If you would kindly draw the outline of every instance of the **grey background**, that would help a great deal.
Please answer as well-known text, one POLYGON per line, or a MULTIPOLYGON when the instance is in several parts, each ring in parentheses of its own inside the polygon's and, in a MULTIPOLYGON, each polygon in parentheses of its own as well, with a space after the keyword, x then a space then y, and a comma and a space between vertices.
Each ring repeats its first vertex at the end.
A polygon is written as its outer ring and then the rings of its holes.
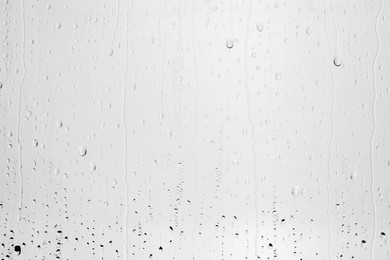
POLYGON ((150 1, 68 0, 64 1, 2 0, 0 4, 1 35, 0 76, 0 257, 15 259, 187 259, 333 259, 390 259, 390 248, 387 237, 390 232, 390 30, 390 2, 386 0, 364 1, 282 1, 190 0, 150 1), (16 245, 21 245, 21 253, 14 250, 16 245))

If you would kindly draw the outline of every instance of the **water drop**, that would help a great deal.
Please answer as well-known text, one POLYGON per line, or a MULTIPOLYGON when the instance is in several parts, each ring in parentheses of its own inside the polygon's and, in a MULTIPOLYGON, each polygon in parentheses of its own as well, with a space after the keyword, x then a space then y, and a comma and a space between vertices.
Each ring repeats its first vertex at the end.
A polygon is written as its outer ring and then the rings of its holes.
POLYGON ((57 121, 56 124, 57 127, 60 128, 63 126, 63 122, 61 121, 57 121))
POLYGON ((256 26, 256 29, 259 31, 257 32, 262 32, 264 29, 264 27, 262 23, 258 23, 256 26))
POLYGON ((81 147, 80 146, 79 151, 80 156, 84 157, 87 153, 87 148, 85 147, 81 147))
POLYGON ((60 29, 62 27, 61 23, 57 22, 55 25, 56 30, 57 29, 60 29))
POLYGON ((350 176, 351 180, 355 181, 357 178, 357 172, 355 171, 353 172, 352 172, 350 176))
POLYGON ((282 77, 280 73, 275 73, 275 79, 277 80, 281 80, 282 77))
POLYGON ((295 197, 297 197, 299 194, 300 187, 298 186, 294 186, 292 190, 292 195, 295 197))
POLYGON ((32 143, 33 147, 37 147, 38 146, 38 142, 35 138, 32 143))
POLYGON ((109 48, 108 53, 109 56, 113 56, 114 50, 113 52, 113 48, 109 48))
POLYGON ((226 42, 226 47, 229 49, 233 48, 234 45, 234 41, 232 39, 228 39, 226 42))
POLYGON ((19 255, 21 254, 21 246, 17 245, 14 247, 14 249, 18 256, 19 255))
POLYGON ((334 65, 338 67, 342 65, 342 61, 340 57, 335 57, 333 61, 334 65))

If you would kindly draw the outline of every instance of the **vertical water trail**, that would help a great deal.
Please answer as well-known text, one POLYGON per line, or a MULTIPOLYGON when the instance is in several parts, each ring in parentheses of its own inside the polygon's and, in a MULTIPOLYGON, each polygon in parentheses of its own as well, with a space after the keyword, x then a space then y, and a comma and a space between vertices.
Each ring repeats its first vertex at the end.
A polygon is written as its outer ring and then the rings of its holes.
POLYGON ((194 116, 195 126, 193 138, 193 144, 194 146, 193 151, 193 155, 195 163, 194 167, 195 175, 195 199, 194 203, 195 213, 195 219, 192 237, 193 243, 193 259, 197 259, 195 257, 196 242, 195 244, 195 235, 197 226, 198 216, 198 196, 197 198, 198 190, 198 167, 197 160, 198 162, 197 151, 198 128, 198 116, 199 94, 198 73, 197 66, 197 62, 195 44, 195 15, 196 11, 195 4, 195 0, 192 1, 193 6, 192 29, 192 46, 193 56, 195 75, 196 92, 195 105, 195 112, 194 116))
POLYGON ((128 14, 130 8, 125 13, 126 17, 125 22, 126 23, 125 28, 125 68, 122 75, 123 88, 122 89, 122 120, 124 139, 124 168, 123 181, 125 185, 125 206, 124 217, 123 222, 124 222, 123 226, 124 238, 124 249, 123 247, 124 253, 124 260, 128 260, 127 255, 128 251, 127 244, 128 234, 127 236, 128 226, 128 196, 129 186, 127 178, 127 168, 128 170, 127 161, 127 127, 125 118, 126 104, 126 74, 128 67, 128 14))
POLYGON ((328 246, 329 260, 331 260, 331 238, 332 234, 331 227, 331 222, 330 201, 330 189, 331 169, 332 147, 334 136, 334 104, 335 99, 334 90, 335 82, 333 70, 331 69, 332 78, 331 97, 332 97, 331 102, 330 126, 330 138, 328 146, 328 159, 327 168, 328 172, 327 189, 327 204, 328 226, 328 230, 329 234, 328 241, 328 246))
POLYGON ((229 6, 230 22, 230 26, 229 24, 231 31, 230 29, 231 36, 228 36, 228 40, 229 39, 233 41, 234 41, 234 35, 235 37, 234 28, 234 21, 232 11, 233 9, 232 4, 232 0, 229 1, 230 6, 229 6))
POLYGON ((113 44, 115 37, 118 25, 119 17, 120 8, 120 4, 119 1, 121 0, 117 0, 117 12, 116 21, 114 29, 112 38, 110 46, 110 50, 112 53, 113 49, 113 44))
POLYGON ((163 101, 164 95, 163 97, 164 83, 164 64, 163 64, 165 57, 165 34, 163 34, 163 44, 162 55, 160 63, 161 71, 161 84, 160 97, 160 101, 161 119, 165 118, 164 117, 164 106, 163 101))
POLYGON ((106 207, 107 207, 109 203, 108 202, 108 174, 106 171, 105 178, 105 203, 106 207))
POLYGON ((249 9, 247 17, 246 25, 245 46, 244 56, 245 72, 245 85, 246 97, 248 120, 250 125, 251 137, 251 145, 253 161, 253 174, 254 178, 255 208, 255 220, 256 230, 254 239, 255 253, 255 259, 257 259, 259 255, 258 254, 258 237, 259 233, 258 220, 258 190, 257 185, 258 187, 257 172, 256 154, 255 143, 254 126, 251 111, 250 93, 248 83, 248 63, 247 59, 248 53, 248 40, 250 28, 250 20, 252 8, 252 4, 253 0, 251 0, 249 5, 249 9))
MULTIPOLYGON (((328 227, 328 259, 331 260, 332 258, 332 246, 331 242, 332 234, 332 230, 331 223, 332 223, 330 207, 330 190, 331 168, 332 148, 334 136, 334 112, 335 96, 334 92, 335 84, 335 78, 334 73, 332 67, 332 62, 329 62, 329 69, 331 73, 332 78, 331 95, 331 102, 330 125, 330 138, 328 146, 328 159, 327 168, 328 172, 327 187, 327 205, 328 227)), ((330 8, 333 17, 335 30, 335 39, 336 43, 335 48, 337 48, 338 44, 338 32, 336 19, 333 8, 333 1, 331 0, 330 3, 330 8)), ((329 34, 326 20, 327 14, 326 10, 325 1, 324 2, 324 16, 325 30, 329 41, 329 34)), ((331 53, 332 49, 330 41, 329 42, 329 52, 331 53)), ((334 59, 335 57, 331 58, 334 59)))
MULTIPOLYGON (((331 102, 330 125, 330 138, 328 146, 328 159, 327 168, 328 172, 327 189, 327 206, 328 228, 328 259, 331 260, 332 251, 331 242, 332 231, 331 228, 331 223, 330 200, 330 186, 331 168, 331 164, 332 150, 331 150, 333 142, 334 134, 333 118, 334 112, 334 102, 335 98, 334 93, 334 87, 335 83, 333 70, 331 66, 331 65, 330 61, 328 64, 330 72, 331 72, 332 79, 331 94, 331 102)), ((324 24, 329 43, 329 52, 331 53, 332 48, 329 39, 329 35, 326 18, 327 16, 325 1, 324 2, 324 24)))
POLYGON ((22 93, 22 89, 25 79, 26 72, 25 57, 25 11, 24 0, 21 0, 22 12, 22 54, 23 73, 22 75, 21 82, 19 85, 18 109, 17 114, 18 119, 17 126, 17 132, 18 154, 18 160, 19 182, 19 193, 20 199, 19 197, 18 214, 17 218, 18 220, 18 239, 20 239, 20 225, 21 217, 23 206, 23 181, 22 164, 21 159, 22 161, 22 147, 20 139, 20 127, 21 119, 20 115, 21 111, 22 93))
POLYGON ((371 259, 373 260, 375 259, 374 255, 374 251, 375 239, 377 227, 376 207, 375 196, 375 186, 374 163, 374 138, 376 131, 376 104, 377 100, 376 71, 378 57, 381 50, 381 42, 378 28, 380 15, 383 9, 383 0, 381 0, 381 4, 380 9, 376 17, 375 31, 378 43, 378 46, 373 65, 373 86, 374 98, 372 104, 372 112, 373 128, 370 140, 370 153, 371 175, 371 192, 373 211, 373 216, 374 226, 371 247, 371 259))

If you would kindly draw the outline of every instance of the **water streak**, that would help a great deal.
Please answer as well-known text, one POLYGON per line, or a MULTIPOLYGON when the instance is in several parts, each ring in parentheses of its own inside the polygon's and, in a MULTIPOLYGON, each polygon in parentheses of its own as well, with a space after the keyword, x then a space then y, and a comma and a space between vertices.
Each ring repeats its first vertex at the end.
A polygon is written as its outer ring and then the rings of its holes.
POLYGON ((259 231, 258 220, 259 222, 258 213, 258 193, 257 166, 256 159, 257 159, 255 146, 255 142, 254 127, 252 115, 251 110, 250 93, 248 83, 248 62, 247 58, 248 54, 248 40, 250 28, 250 20, 252 8, 252 0, 250 2, 249 9, 247 17, 246 25, 245 46, 244 58, 245 68, 245 85, 248 120, 250 125, 251 139, 251 143, 253 166, 254 187, 255 199, 254 197, 255 203, 255 218, 256 230, 254 239, 255 255, 255 259, 259 258, 258 249, 258 241, 259 231))
POLYGON ((371 175, 371 192, 373 211, 373 216, 374 226, 372 238, 371 249, 371 260, 375 259, 374 254, 375 238, 377 230, 376 202, 375 201, 375 186, 374 163, 374 139, 376 131, 376 109, 377 97, 376 74, 376 70, 378 57, 381 49, 381 44, 378 27, 379 23, 379 19, 383 9, 383 0, 381 0, 381 6, 379 11, 376 17, 375 31, 378 43, 378 46, 373 65, 373 88, 374 96, 372 104, 372 112, 373 128, 370 140, 370 153, 371 175))
POLYGON ((22 24, 23 28, 22 29, 22 56, 23 72, 21 80, 21 82, 19 85, 18 109, 17 115, 18 119, 17 126, 17 132, 18 154, 18 160, 19 182, 19 196, 20 194, 18 209, 18 231, 20 234, 20 227, 21 217, 23 206, 23 183, 22 160, 22 147, 20 139, 20 131, 21 117, 20 115, 21 111, 22 93, 22 89, 25 79, 26 72, 25 57, 25 11, 24 0, 21 0, 22 12, 22 24))

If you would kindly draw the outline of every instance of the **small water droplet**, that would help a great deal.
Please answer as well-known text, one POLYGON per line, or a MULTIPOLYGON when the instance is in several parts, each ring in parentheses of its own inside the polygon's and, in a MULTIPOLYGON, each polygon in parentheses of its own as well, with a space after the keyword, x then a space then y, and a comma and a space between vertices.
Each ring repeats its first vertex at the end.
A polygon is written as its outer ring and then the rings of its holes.
POLYGON ((113 48, 109 48, 108 53, 109 56, 113 56, 114 50, 113 52, 113 48))
POLYGON ((297 197, 299 194, 300 187, 298 186, 294 186, 292 190, 292 195, 295 197, 297 197))
POLYGON ((79 151, 80 156, 84 157, 85 155, 86 157, 87 152, 87 148, 85 147, 81 147, 80 146, 79 151))
POLYGON ((340 57, 335 57, 333 61, 334 65, 338 67, 342 65, 342 61, 340 57))
POLYGON ((282 76, 280 73, 275 73, 275 79, 277 80, 281 80, 282 76))
POLYGON ((350 176, 351 180, 355 181, 357 178, 357 172, 355 171, 353 172, 352 172, 350 176))
POLYGON ((256 29, 259 31, 257 32, 262 32, 264 29, 264 25, 262 23, 258 23, 256 26, 256 29))
POLYGON ((63 122, 61 121, 57 121, 56 124, 57 127, 60 128, 63 126, 63 122))
POLYGON ((234 41, 232 39, 228 39, 226 42, 226 47, 229 49, 233 48, 234 45, 234 41))
POLYGON ((62 24, 58 22, 55 24, 55 28, 58 29, 60 29, 62 26, 62 24))
POLYGON ((33 147, 37 147, 38 146, 38 142, 35 138, 32 143, 33 147))

